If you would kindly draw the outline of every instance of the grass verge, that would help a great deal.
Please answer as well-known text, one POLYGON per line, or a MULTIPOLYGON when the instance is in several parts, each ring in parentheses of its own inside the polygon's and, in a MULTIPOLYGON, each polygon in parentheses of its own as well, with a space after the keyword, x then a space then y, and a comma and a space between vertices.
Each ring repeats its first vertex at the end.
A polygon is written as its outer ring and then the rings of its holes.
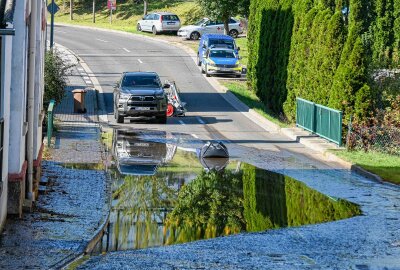
POLYGON ((252 109, 270 121, 278 125, 283 128, 287 127, 290 125, 284 122, 276 115, 271 112, 260 100, 256 95, 256 94, 248 90, 246 82, 238 81, 220 81, 220 83, 229 89, 234 95, 251 109, 252 109))
POLYGON ((386 154, 378 152, 373 152, 355 151, 339 150, 334 152, 334 154, 343 159, 353 163, 363 168, 368 171, 380 176, 383 180, 397 184, 400 184, 400 157, 386 154))

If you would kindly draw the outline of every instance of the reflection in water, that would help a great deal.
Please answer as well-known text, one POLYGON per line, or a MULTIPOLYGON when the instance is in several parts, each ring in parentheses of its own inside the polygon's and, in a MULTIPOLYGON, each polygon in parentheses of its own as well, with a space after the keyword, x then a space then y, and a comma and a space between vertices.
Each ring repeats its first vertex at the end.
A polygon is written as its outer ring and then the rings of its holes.
MULTIPOLYGON (((175 149, 168 157, 168 150, 157 158, 153 157, 154 160, 160 160, 154 173, 140 175, 136 169, 134 174, 129 170, 114 169, 115 179, 113 185, 113 203, 108 234, 104 236, 99 251, 106 251, 142 248, 180 243, 232 234, 245 231, 261 231, 273 228, 319 223, 352 217, 361 213, 357 205, 343 200, 334 200, 287 176, 257 168, 248 164, 231 161, 225 170, 205 170, 194 153, 175 149)), ((150 140, 144 140, 133 133, 131 138, 124 133, 124 140, 129 141, 129 150, 124 157, 125 164, 137 166, 138 154, 132 155, 134 151, 147 145, 151 147, 160 144, 150 140)), ((114 152, 119 153, 120 143, 114 143, 114 152)), ((116 164, 121 164, 121 156, 114 154, 117 159, 116 164)), ((117 142, 123 140, 116 135, 117 142)))

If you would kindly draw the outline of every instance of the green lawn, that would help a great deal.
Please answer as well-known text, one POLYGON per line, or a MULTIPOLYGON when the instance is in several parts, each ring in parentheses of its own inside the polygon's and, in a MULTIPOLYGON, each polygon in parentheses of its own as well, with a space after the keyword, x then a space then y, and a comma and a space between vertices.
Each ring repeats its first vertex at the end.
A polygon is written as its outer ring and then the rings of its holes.
POLYGON ((369 152, 365 153, 364 151, 352 151, 342 150, 333 152, 338 156, 363 168, 379 176, 385 180, 393 183, 400 184, 400 156, 395 156, 377 152, 369 152))
POLYGON ((279 125, 281 127, 288 127, 289 125, 281 120, 279 117, 269 111, 266 107, 254 93, 248 90, 246 82, 240 81, 221 81, 219 82, 229 89, 235 96, 249 107, 257 112, 267 119, 274 123, 279 125))

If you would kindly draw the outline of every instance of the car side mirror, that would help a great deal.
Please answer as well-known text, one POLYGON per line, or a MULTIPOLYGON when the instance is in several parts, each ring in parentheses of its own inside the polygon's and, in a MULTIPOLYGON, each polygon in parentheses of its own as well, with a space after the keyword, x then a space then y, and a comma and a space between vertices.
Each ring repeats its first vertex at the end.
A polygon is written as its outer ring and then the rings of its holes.
POLYGON ((200 27, 205 27, 207 25, 204 23, 200 25, 202 26, 200 27))
POLYGON ((202 48, 205 49, 207 48, 205 44, 203 44, 202 48))
POLYGON ((239 56, 238 59, 241 60, 242 58, 243 57, 239 56))
POLYGON ((170 84, 166 83, 163 85, 164 90, 166 88, 170 88, 170 84))
POLYGON ((237 47, 237 51, 240 51, 240 47, 237 47))

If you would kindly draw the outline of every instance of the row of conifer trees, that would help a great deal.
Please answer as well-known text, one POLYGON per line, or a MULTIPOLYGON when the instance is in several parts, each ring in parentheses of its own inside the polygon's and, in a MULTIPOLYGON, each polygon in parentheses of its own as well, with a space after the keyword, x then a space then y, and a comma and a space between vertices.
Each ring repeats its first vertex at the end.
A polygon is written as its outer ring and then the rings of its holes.
POLYGON ((382 90, 373 83, 372 74, 381 68, 393 68, 399 66, 400 24, 400 0, 251 0, 248 39, 249 50, 248 85, 256 93, 269 109, 278 114, 282 113, 293 122, 295 115, 295 97, 301 97, 343 111, 346 120, 352 114, 362 117, 367 115, 377 104, 382 90))

